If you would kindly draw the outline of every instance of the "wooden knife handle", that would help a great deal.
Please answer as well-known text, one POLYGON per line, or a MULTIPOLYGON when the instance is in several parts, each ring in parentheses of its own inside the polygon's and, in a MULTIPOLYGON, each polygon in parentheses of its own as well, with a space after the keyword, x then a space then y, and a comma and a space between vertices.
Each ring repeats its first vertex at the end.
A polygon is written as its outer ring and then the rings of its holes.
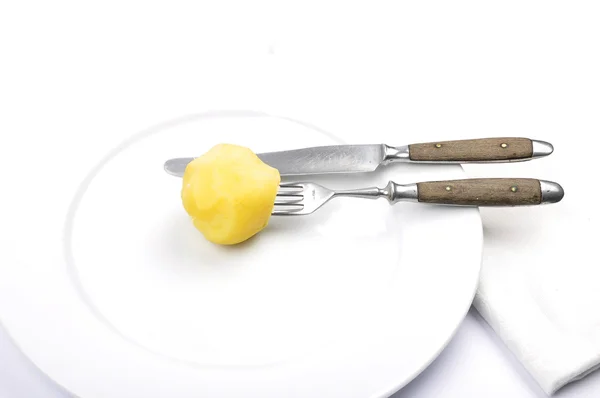
POLYGON ((549 155, 553 150, 552 145, 546 142, 528 139, 529 138, 490 138, 424 143, 409 145, 409 157, 411 161, 420 162, 504 162, 528 160, 549 155))
POLYGON ((426 182, 417 183, 417 193, 418 201, 424 203, 471 206, 520 206, 537 205, 545 203, 556 203, 564 197, 564 191, 558 183, 534 179, 516 178, 490 178, 488 179, 472 179, 426 182))

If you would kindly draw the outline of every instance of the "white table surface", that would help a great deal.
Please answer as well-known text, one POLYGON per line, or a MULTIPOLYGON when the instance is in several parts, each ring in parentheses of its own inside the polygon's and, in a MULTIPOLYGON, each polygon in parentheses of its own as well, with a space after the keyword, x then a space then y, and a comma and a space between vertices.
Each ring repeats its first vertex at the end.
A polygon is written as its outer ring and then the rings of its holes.
MULTIPOLYGON (((361 142, 399 136, 389 144, 407 144, 397 132, 417 131, 434 140, 506 135, 529 136, 554 142, 559 151, 547 162, 513 168, 508 177, 531 171, 531 177, 554 179, 570 187, 586 181, 585 169, 574 163, 556 164, 577 148, 573 143, 598 134, 600 4, 596 1, 524 1, 482 2, 473 0, 412 2, 365 2, 360 6, 330 1, 305 1, 300 8, 286 1, 184 2, 105 1, 92 6, 85 2, 55 1, 0 2, 0 133, 3 139, 38 132, 25 154, 39 157, 60 131, 83 132, 72 143, 84 154, 89 147, 110 148, 123 137, 167 119, 211 109, 250 109, 295 117, 361 142)), ((472 309, 448 347, 424 373, 394 397, 546 397, 541 389, 477 313, 472 309)), ((0 398, 68 397, 39 371, 17 349, 0 328, 0 398)), ((556 397, 600 397, 600 371, 560 391, 556 397)), ((15 172, 1 175, 6 185, 21 177, 15 172)), ((15 148, 5 142, 0 148, 1 159, 15 148)), ((20 198, 8 197, 0 212, 20 198)), ((481 169, 466 169, 478 177, 481 169)))

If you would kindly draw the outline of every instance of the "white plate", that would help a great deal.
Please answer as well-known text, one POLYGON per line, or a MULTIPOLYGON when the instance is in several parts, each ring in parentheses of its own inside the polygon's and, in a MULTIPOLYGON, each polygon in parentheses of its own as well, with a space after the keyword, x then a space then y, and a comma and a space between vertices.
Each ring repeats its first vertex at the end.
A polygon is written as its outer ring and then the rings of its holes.
MULTIPOLYGON (((337 143, 341 140, 303 123, 252 112, 226 112, 200 115, 166 123, 133 137, 106 156, 80 186, 66 220, 60 255, 52 260, 43 252, 26 264, 5 261, 0 268, 0 318, 14 340, 41 370, 74 394, 84 398, 115 397, 361 397, 387 396, 407 383, 429 364, 448 342, 468 310, 476 289, 481 257, 482 233, 478 210, 402 203, 392 207, 385 201, 335 200, 310 217, 273 218, 267 230, 236 248, 211 245, 192 226, 180 203, 181 180, 164 174, 161 163, 171 157, 201 154, 220 141, 246 145, 258 152, 337 143)), ((460 166, 415 166, 399 165, 363 175, 311 178, 333 187, 352 187, 385 184, 390 178, 399 183, 464 177, 460 166)))

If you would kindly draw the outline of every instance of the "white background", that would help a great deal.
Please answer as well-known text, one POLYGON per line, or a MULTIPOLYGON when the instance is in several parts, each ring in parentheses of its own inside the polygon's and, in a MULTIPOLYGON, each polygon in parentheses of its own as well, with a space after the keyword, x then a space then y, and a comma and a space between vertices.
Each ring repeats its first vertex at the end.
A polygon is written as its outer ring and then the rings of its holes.
MULTIPOLYGON (((19 186, 23 180, 22 169, 30 173, 27 178, 47 178, 55 171, 83 176, 90 162, 85 153, 111 148, 122 138, 163 120, 211 109, 250 109, 298 118, 355 141, 403 144, 402 131, 418 131, 426 141, 491 136, 524 136, 552 141, 557 149, 551 158, 520 165, 466 168, 471 175, 525 176, 559 181, 565 188, 570 205, 527 217, 554 216, 565 229, 562 252, 554 257, 538 240, 531 250, 546 250, 546 257, 557 264, 593 261, 598 211, 586 193, 586 183, 590 185, 600 122, 600 7, 596 1, 486 1, 344 2, 320 1, 170 2, 128 1, 93 3, 61 1, 0 1, 0 153, 4 186, 19 186), (68 159, 51 159, 47 149, 66 136, 78 150, 68 159), (568 257, 568 247, 577 248, 568 257), (35 175, 30 162, 36 162, 35 175)), ((429 369, 398 396, 485 396, 544 397, 536 383, 475 312, 471 312, 449 347, 429 369)), ((53 396, 54 387, 24 359, 5 337, 0 333, 0 397, 53 396)), ((35 218, 12 231, 2 229, 1 244, 16 236, 28 237, 6 251, 30 250, 36 238, 35 218)), ((52 192, 40 192, 39 197, 3 196, 0 217, 10 218, 11 203, 26 203, 43 214, 43 200, 52 200, 52 192)), ((596 374, 559 392, 559 396, 600 396, 600 376, 596 374)), ((518 262, 521 248, 504 255, 503 260, 518 262)), ((484 223, 499 219, 498 213, 483 212, 484 223)))

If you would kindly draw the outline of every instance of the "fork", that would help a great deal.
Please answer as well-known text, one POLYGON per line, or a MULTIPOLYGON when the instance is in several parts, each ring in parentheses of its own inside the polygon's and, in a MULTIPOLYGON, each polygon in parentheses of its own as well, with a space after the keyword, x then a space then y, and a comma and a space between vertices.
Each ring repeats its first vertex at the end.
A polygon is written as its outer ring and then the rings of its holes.
POLYGON ((374 187, 350 190, 332 190, 317 184, 309 182, 300 182, 280 184, 272 214, 278 216, 305 215, 313 213, 333 198, 340 197, 351 197, 372 199, 385 198, 392 204, 402 201, 447 205, 470 206, 527 206, 560 202, 565 194, 563 188, 557 183, 543 180, 519 178, 484 178, 482 179, 470 179, 424 182, 402 185, 391 181, 383 188, 374 187))

